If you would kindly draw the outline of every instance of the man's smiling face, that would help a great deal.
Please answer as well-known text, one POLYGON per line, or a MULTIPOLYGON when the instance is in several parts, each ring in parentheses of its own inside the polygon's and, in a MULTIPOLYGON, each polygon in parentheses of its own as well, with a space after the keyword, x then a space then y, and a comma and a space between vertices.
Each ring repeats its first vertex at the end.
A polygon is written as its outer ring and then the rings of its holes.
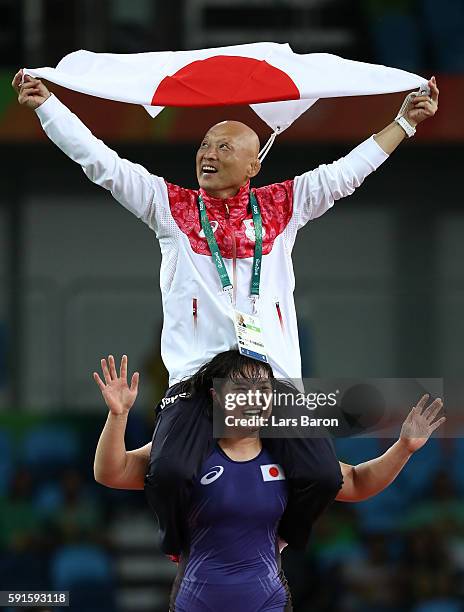
POLYGON ((258 159, 259 147, 259 139, 255 132, 245 124, 235 121, 225 121, 212 127, 207 133, 201 143, 196 156, 196 169, 199 186, 212 196, 222 198, 233 197, 246 182, 258 173, 260 168, 260 163, 258 159))

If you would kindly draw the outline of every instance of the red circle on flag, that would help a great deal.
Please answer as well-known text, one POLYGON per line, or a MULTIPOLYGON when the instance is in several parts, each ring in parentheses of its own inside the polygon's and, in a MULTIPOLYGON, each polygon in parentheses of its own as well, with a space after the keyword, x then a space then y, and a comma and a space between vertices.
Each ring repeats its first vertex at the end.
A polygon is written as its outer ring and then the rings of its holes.
POLYGON ((269 470, 269 475, 272 477, 277 477, 279 474, 279 470, 275 467, 270 467, 269 470))
POLYGON ((150 103, 155 106, 203 106, 234 105, 275 101, 300 99, 299 91, 292 79, 283 71, 271 65, 264 60, 237 56, 223 56, 219 55, 202 60, 198 60, 190 63, 180 69, 174 74, 163 79, 158 86, 150 103))

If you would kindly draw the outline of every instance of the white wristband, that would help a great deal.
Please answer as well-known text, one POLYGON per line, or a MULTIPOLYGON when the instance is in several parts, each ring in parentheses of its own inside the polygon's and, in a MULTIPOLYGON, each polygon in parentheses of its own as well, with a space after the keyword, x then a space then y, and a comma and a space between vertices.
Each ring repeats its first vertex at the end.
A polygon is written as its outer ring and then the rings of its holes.
POLYGON ((395 120, 401 127, 409 138, 415 135, 416 131, 416 128, 411 125, 406 119, 404 116, 398 116, 395 120))

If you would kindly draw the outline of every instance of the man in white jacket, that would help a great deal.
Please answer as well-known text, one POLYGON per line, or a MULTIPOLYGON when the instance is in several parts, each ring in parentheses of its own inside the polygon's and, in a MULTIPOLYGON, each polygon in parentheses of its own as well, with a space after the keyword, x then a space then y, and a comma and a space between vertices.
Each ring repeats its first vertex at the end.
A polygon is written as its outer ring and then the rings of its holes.
MULTIPOLYGON (((226 121, 213 126, 204 137, 197 152, 196 165, 199 190, 182 188, 152 174, 141 166, 121 158, 88 130, 77 117, 54 96, 40 80, 25 76, 19 71, 12 81, 20 103, 35 110, 48 137, 73 160, 79 164, 89 179, 110 191, 115 199, 155 231, 162 253, 160 280, 164 315, 161 350, 170 378, 169 401, 160 404, 154 442, 132 452, 121 474, 121 464, 114 465, 108 452, 108 472, 100 479, 104 484, 124 488, 126 470, 130 471, 130 461, 151 459, 147 483, 156 491, 150 501, 160 520, 165 552, 176 553, 180 549, 179 534, 170 537, 183 512, 181 506, 188 498, 187 493, 176 501, 173 483, 191 483, 210 448, 211 429, 206 421, 200 428, 202 408, 176 396, 176 383, 194 373, 215 355, 237 345, 233 314, 238 312, 259 317, 265 354, 277 378, 301 379, 301 363, 293 292, 294 280, 291 254, 298 229, 324 213, 339 199, 352 193, 370 173, 377 169, 406 137, 413 134, 417 125, 437 112, 439 92, 434 77, 429 82, 431 96, 415 96, 400 121, 395 120, 379 133, 369 138, 342 159, 280 183, 250 190, 250 181, 260 170, 258 137, 249 127, 238 122, 226 121), (176 464, 177 451, 193 424, 195 418, 196 453, 189 466, 176 464), (172 501, 168 511, 164 512, 168 499, 172 501), (162 408, 170 406, 163 419, 162 408)), ((285 469, 290 486, 295 482, 294 499, 306 511, 308 531, 293 535, 292 502, 282 522, 281 536, 291 544, 304 546, 312 520, 333 500, 341 485, 341 473, 331 445, 327 439, 269 440, 273 454, 285 469)), ((124 428, 108 414, 108 443, 124 434, 124 428)))

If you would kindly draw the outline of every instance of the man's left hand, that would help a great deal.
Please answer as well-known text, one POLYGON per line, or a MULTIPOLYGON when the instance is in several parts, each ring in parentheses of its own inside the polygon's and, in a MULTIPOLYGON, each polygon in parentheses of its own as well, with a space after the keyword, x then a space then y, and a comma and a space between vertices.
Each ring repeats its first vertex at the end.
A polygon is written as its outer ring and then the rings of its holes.
POLYGON ((404 115, 408 122, 414 127, 421 123, 423 121, 434 116, 438 109, 439 90, 437 86, 435 77, 432 77, 428 83, 430 90, 430 96, 416 96, 412 99, 405 112, 404 115))

